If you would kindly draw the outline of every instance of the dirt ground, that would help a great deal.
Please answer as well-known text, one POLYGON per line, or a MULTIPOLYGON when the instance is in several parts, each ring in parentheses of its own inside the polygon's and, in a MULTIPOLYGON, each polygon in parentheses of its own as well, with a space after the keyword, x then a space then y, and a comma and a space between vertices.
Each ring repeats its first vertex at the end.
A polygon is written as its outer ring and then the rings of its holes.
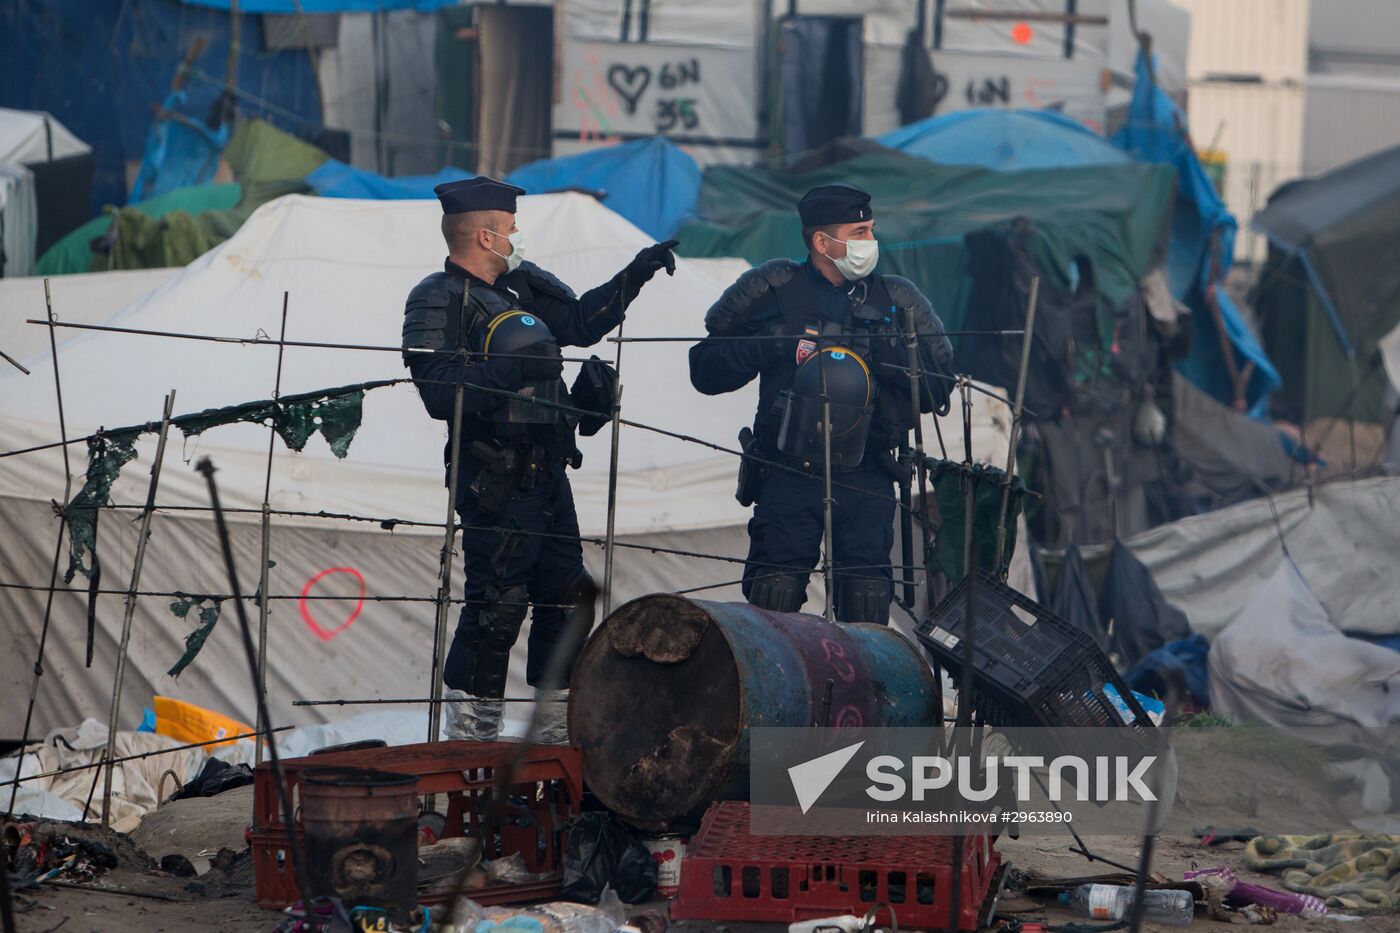
MULTIPOLYGON (((241 867, 228 878, 206 875, 197 879, 181 879, 120 867, 99 880, 105 891, 47 887, 16 893, 19 933, 180 933, 197 930, 236 933, 271 930, 280 915, 255 906, 250 879, 241 867)), ((1049 877, 1080 876, 1115 870, 1110 866, 1091 863, 1068 850, 1072 839, 1037 836, 997 842, 1004 858, 1021 871, 1049 877)), ((1224 848, 1202 848, 1193 841, 1165 837, 1157 842, 1153 870, 1175 879, 1187 870, 1222 864, 1231 865, 1242 878, 1277 887, 1277 879, 1243 870, 1240 845, 1224 848)), ((1355 924, 1341 924, 1338 920, 1283 917, 1273 929, 1285 931, 1349 930, 1400 933, 1400 915, 1370 915, 1355 924)), ((1005 895, 1000 902, 998 916, 1062 923, 1074 919, 1068 912, 1029 897, 1005 895)), ((1139 841, 1118 837, 1088 837, 1085 842, 1094 854, 1128 865, 1136 864, 1139 841)), ((783 925, 685 922, 673 925, 674 933, 780 933, 783 925)), ((1191 929, 1204 931, 1229 929, 1231 925, 1212 921, 1199 912, 1191 929)), ((1143 930, 1164 933, 1175 928, 1147 923, 1143 930)))

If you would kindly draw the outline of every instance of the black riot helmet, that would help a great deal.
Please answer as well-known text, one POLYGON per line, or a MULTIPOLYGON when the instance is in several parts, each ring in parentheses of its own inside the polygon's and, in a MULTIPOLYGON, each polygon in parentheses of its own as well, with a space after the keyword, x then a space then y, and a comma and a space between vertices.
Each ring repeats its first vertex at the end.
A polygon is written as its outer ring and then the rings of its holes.
POLYGON ((783 413, 778 438, 778 450, 791 456, 818 463, 824 460, 825 442, 823 425, 824 395, 829 402, 831 415, 831 459, 833 467, 849 469, 859 465, 863 457, 873 412, 874 385, 867 362, 857 353, 844 347, 832 346, 808 356, 797 368, 782 398, 783 413))
MULTIPOLYGON (((510 310, 500 313, 489 321, 484 329, 481 347, 483 359, 490 359, 493 354, 508 356, 519 354, 524 348, 545 342, 559 352, 554 336, 545 323, 536 316, 521 310, 510 310)), ((561 380, 555 379, 544 382, 528 382, 517 391, 521 398, 503 399, 501 404, 493 408, 485 415, 489 420, 513 423, 555 423, 563 420, 563 412, 552 405, 534 405, 530 399, 557 404, 563 401, 561 380)))

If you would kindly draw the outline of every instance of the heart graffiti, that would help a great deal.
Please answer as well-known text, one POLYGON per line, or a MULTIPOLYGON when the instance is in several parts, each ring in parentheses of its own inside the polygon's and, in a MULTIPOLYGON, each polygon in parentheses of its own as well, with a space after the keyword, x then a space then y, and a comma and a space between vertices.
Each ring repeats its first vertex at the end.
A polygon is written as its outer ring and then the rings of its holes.
POLYGON ((348 567, 334 567, 320 572, 310 578, 302 589, 298 605, 304 622, 314 635, 324 641, 330 641, 350 626, 362 611, 366 592, 366 584, 363 576, 358 570, 348 567), (342 624, 330 630, 323 628, 312 616, 307 603, 307 598, 314 586, 323 578, 336 573, 348 573, 358 581, 359 592, 355 608, 342 624))
POLYGON ((620 63, 611 65, 607 73, 607 81, 611 88, 623 99, 629 115, 635 115, 639 100, 651 82, 651 70, 646 66, 630 67, 620 63))

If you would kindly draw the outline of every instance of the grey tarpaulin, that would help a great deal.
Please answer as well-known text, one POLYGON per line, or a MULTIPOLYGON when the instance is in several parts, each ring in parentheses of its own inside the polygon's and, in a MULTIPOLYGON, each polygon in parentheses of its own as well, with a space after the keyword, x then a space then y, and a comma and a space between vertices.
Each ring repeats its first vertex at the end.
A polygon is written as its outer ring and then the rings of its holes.
POLYGON ((1196 476, 1218 505, 1228 505, 1257 495, 1261 486, 1276 490, 1288 484, 1293 462, 1283 449, 1277 429, 1230 409, 1196 387, 1181 375, 1172 373, 1173 407, 1172 442, 1180 458, 1194 469, 1196 476))
POLYGON ((1336 742, 1370 745, 1375 734, 1361 731, 1400 723, 1400 652, 1344 635, 1330 619, 1292 560, 1284 559, 1268 581, 1257 588, 1237 619, 1216 638, 1209 653, 1210 691, 1214 710, 1249 721, 1259 721, 1287 729, 1311 727, 1328 727, 1336 742))
POLYGON ((1051 609, 1058 616, 1092 637, 1100 648, 1107 648, 1108 640, 1098 612, 1098 599, 1078 546, 1071 544, 1066 551, 1063 565, 1060 571, 1054 599, 1051 609))
MULTIPOLYGON (((1341 629, 1359 634, 1386 635, 1400 633, 1400 575, 1396 569, 1397 530, 1400 526, 1400 477, 1328 482, 1309 491, 1300 489, 1272 497, 1289 550, 1327 616, 1341 629)), ((1126 540, 1128 545, 1149 570, 1166 599, 1185 613, 1192 631, 1212 638, 1241 614, 1258 588, 1270 578, 1283 559, 1270 501, 1261 497, 1229 508, 1160 526, 1126 540)))

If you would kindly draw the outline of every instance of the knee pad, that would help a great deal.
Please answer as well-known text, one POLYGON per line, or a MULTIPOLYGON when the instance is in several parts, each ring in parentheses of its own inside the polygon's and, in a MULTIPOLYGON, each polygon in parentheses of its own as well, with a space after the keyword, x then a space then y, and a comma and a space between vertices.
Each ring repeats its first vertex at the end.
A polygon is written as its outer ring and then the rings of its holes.
POLYGON ((888 580, 858 577, 845 577, 837 575, 834 585, 834 613, 839 621, 847 623, 860 623, 889 624, 889 609, 892 599, 892 583, 888 580))
POLYGON ((797 574, 761 575, 754 579, 751 585, 748 600, 752 604, 761 608, 779 612, 796 612, 806 600, 806 576, 797 574))
POLYGON ((465 691, 481 698, 501 698, 504 693, 511 650, 520 632, 528 606, 528 592, 526 586, 515 586, 488 596, 492 603, 481 610, 478 620, 479 633, 465 691))

